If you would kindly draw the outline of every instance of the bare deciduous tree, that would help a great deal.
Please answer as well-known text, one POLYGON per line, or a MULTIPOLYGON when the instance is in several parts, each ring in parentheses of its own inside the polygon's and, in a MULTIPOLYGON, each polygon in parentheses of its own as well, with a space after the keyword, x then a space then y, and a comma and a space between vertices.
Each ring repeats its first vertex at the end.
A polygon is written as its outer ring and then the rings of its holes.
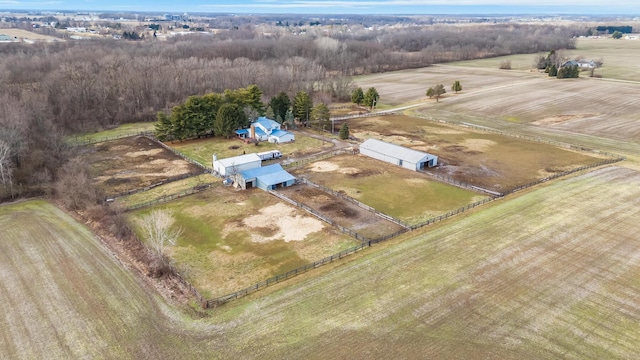
POLYGON ((154 256, 154 262, 151 266, 153 276, 160 277, 169 274, 170 270, 169 261, 165 253, 167 245, 174 245, 183 232, 181 228, 176 229, 172 227, 175 220, 172 215, 171 211, 156 209, 141 219, 140 224, 141 228, 147 239, 154 256))

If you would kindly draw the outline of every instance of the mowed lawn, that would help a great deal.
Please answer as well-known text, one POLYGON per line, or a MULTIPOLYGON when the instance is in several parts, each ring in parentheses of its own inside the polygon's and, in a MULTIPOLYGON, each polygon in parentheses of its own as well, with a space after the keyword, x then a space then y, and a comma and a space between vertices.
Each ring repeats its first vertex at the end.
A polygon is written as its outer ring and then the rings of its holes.
POLYGON ((221 309, 215 319, 244 324, 230 330, 226 335, 236 340, 230 345, 247 357, 330 358, 543 359, 634 359, 640 351, 640 245, 640 221, 640 173, 624 168, 610 167, 552 184, 482 210, 378 250, 320 277, 313 278, 259 299, 245 299, 221 309))
POLYGON ((252 153, 262 152, 272 150, 279 150, 283 154, 283 158, 295 157, 313 153, 331 148, 334 144, 300 134, 294 131, 296 138, 294 142, 280 144, 276 144, 267 142, 260 142, 257 146, 254 144, 247 144, 236 138, 228 139, 216 137, 191 140, 180 142, 167 142, 168 145, 184 154, 190 158, 197 161, 206 166, 211 167, 214 154, 220 159, 252 153))
POLYGON ((459 181, 493 191, 503 192, 556 173, 602 161, 602 159, 585 153, 580 153, 542 142, 527 141, 508 136, 474 130, 468 127, 451 125, 409 116, 383 116, 350 120, 349 125, 353 134, 360 139, 375 138, 437 155, 440 166, 428 170, 436 174, 453 178, 459 181))
POLYGON ((411 171, 407 169, 361 155, 340 155, 329 159, 312 163, 293 171, 296 176, 303 176, 313 182, 330 188, 336 191, 341 192, 381 212, 411 224, 418 224, 431 218, 462 207, 483 199, 487 196, 437 181, 425 174, 411 171))
MULTIPOLYGON (((175 220, 174 227, 184 231, 177 244, 169 249, 169 253, 185 277, 207 298, 222 296, 239 290, 271 277, 292 270, 359 244, 355 239, 338 232, 329 225, 259 189, 239 191, 234 188, 219 186, 194 195, 156 206, 156 208, 171 211, 175 220)), ((152 211, 146 207, 131 214, 131 223, 135 225, 139 218, 152 211)))

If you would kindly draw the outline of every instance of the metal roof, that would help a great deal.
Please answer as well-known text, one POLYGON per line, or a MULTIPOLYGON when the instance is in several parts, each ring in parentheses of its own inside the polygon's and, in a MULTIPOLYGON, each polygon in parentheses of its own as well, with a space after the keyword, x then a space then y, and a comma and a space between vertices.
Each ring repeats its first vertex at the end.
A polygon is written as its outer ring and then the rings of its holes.
POLYGON ((259 168, 247 170, 240 173, 242 177, 246 180, 255 178, 259 178, 261 182, 265 183, 267 186, 281 183, 286 182, 291 180, 295 180, 295 177, 290 174, 282 168, 281 164, 274 164, 259 168))
POLYGON ((274 130, 271 134, 271 136, 280 137, 284 136, 288 134, 292 134, 290 132, 282 130, 274 130))
POLYGON ((265 117, 259 117, 253 124, 258 123, 268 131, 275 128, 279 128, 280 124, 275 121, 265 117))
POLYGON ((235 133, 239 135, 244 134, 248 134, 249 132, 249 130, 247 129, 238 129, 240 130, 236 130, 235 133))
POLYGON ((262 162, 261 158, 255 153, 248 154, 217 160, 220 164, 226 168, 233 166, 238 166, 249 163, 257 161, 262 162))
POLYGON ((416 150, 375 139, 368 139, 360 145, 360 149, 364 149, 407 161, 413 163, 418 163, 428 161, 436 156, 420 151, 416 150))

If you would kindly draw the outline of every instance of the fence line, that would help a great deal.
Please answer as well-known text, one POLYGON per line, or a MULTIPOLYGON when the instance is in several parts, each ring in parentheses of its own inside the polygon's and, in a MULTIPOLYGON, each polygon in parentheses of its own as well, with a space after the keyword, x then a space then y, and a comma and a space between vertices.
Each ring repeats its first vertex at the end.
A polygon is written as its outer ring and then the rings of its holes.
POLYGON ((493 191, 476 186, 457 180, 448 176, 438 174, 425 170, 421 170, 419 171, 435 178, 439 181, 455 186, 469 190, 482 192, 490 195, 491 196, 503 196, 503 194, 499 192, 493 191))
POLYGON ((321 214, 312 208, 302 203, 292 199, 282 194, 272 190, 267 190, 270 194, 278 198, 304 210, 314 216, 330 225, 335 227, 343 233, 347 234, 358 240, 363 242, 370 241, 370 239, 356 232, 351 229, 344 227, 336 223, 329 218, 321 214))
POLYGON ((373 112, 362 114, 353 115, 349 115, 338 117, 332 117, 328 120, 330 121, 338 121, 351 119, 356 118, 361 118, 378 116, 393 115, 397 114, 398 113, 392 111, 390 112, 381 112, 379 113, 373 112))
POLYGON ((139 132, 134 132, 118 134, 118 135, 98 137, 96 138, 92 138, 88 136, 77 136, 77 135, 73 138, 74 140, 71 145, 74 146, 83 146, 114 140, 130 137, 139 136, 147 136, 152 135, 152 131, 141 131, 139 132))
POLYGON ((109 202, 114 200, 118 198, 143 192, 148 191, 156 187, 167 184, 173 182, 200 175, 196 174, 186 173, 188 174, 184 174, 168 178, 160 182, 149 185, 145 187, 141 188, 134 189, 122 192, 108 197, 105 201, 109 202))
POLYGON ((336 156, 342 154, 354 154, 354 152, 343 149, 339 149, 341 150, 336 150, 305 158, 289 163, 280 165, 285 169, 298 167, 309 163, 325 159, 336 156))
POLYGON ((212 172, 213 169, 197 161, 190 158, 183 153, 167 145, 161 141, 151 134, 143 135, 153 141, 165 149, 173 153, 184 160, 201 168, 207 172, 212 172))
POLYGON ((541 137, 521 134, 511 133, 505 131, 479 125, 477 125, 465 122, 458 122, 433 118, 429 116, 421 115, 416 115, 416 116, 426 120, 447 124, 466 127, 476 130, 493 133, 514 138, 526 140, 531 142, 542 143, 565 148, 572 150, 586 152, 594 154, 600 154, 611 158, 620 159, 619 161, 626 159, 626 157, 613 153, 580 145, 576 145, 555 140, 547 139, 541 137))
POLYGON ((412 227, 404 222, 389 215, 383 213, 370 206, 367 205, 349 196, 335 191, 329 188, 312 182, 304 178, 299 178, 300 182, 308 185, 315 188, 351 203, 361 208, 371 212, 378 216, 396 224, 402 227, 408 229, 412 227))
POLYGON ((175 193, 162 196, 153 200, 148 201, 143 203, 137 204, 132 205, 125 208, 125 211, 131 211, 150 206, 164 203, 203 191, 212 187, 214 184, 204 184, 200 185, 197 185, 191 188, 175 193))

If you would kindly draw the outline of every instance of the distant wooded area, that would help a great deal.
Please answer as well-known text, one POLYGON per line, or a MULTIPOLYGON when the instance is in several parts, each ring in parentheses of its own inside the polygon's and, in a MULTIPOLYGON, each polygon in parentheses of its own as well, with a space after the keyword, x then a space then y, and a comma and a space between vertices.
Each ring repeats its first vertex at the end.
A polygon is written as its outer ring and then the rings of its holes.
POLYGON ((70 156, 63 136, 71 133, 112 127, 122 123, 140 121, 155 121, 158 110, 168 112, 173 106, 183 103, 189 96, 223 92, 228 89, 239 89, 255 83, 260 89, 265 102, 284 91, 291 99, 300 91, 308 92, 314 102, 349 101, 354 87, 349 76, 354 75, 422 67, 437 63, 521 53, 530 53, 575 47, 573 36, 584 32, 584 28, 563 27, 552 25, 524 25, 501 24, 497 25, 387 27, 379 29, 357 26, 334 31, 315 27, 299 33, 273 32, 251 25, 216 32, 215 36, 174 37, 162 42, 148 37, 141 41, 103 39, 32 44, 6 43, 0 49, 0 148, 6 148, 2 162, 3 184, 12 183, 12 193, 56 179, 58 171, 70 156))

